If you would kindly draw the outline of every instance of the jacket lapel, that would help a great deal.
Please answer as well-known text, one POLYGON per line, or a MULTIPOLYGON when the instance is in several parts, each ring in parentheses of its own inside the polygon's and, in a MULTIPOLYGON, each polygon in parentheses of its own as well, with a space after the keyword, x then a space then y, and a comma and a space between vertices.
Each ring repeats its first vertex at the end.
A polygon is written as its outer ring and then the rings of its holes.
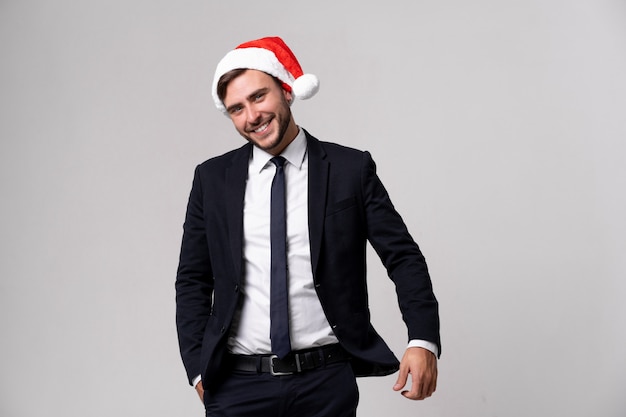
POLYGON ((243 217, 245 190, 248 172, 248 166, 251 149, 251 144, 246 144, 234 153, 231 166, 227 168, 225 176, 226 190, 225 195, 227 212, 226 214, 228 227, 229 241, 235 272, 235 278, 238 283, 241 283, 242 271, 243 229, 243 217))
POLYGON ((322 239, 327 195, 329 162, 326 159, 326 154, 320 142, 305 130, 307 141, 307 147, 309 168, 308 181, 308 214, 310 246, 312 267, 314 278, 316 277, 316 272, 320 254, 322 239))

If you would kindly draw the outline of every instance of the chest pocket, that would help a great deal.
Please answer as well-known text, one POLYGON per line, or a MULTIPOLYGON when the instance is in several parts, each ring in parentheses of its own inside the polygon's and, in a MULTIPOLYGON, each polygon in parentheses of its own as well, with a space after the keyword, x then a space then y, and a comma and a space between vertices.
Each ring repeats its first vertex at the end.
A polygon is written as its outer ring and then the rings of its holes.
POLYGON ((327 217, 347 209, 352 207, 356 205, 356 196, 350 197, 331 204, 327 207, 326 212, 327 217))

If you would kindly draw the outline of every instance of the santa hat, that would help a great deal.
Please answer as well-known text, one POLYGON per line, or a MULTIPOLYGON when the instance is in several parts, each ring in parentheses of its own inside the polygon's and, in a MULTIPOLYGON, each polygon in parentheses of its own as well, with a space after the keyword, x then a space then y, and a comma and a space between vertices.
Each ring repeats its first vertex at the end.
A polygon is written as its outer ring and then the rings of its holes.
POLYGON ((304 74, 298 61, 293 53, 280 37, 266 37, 243 43, 230 52, 218 63, 213 80, 212 91, 215 104, 218 109, 225 113, 227 112, 217 93, 217 85, 220 78, 226 73, 235 69, 252 69, 262 71, 275 77, 282 82, 284 89, 291 92, 294 97, 300 99, 308 99, 315 95, 319 88, 319 80, 314 74, 304 74))

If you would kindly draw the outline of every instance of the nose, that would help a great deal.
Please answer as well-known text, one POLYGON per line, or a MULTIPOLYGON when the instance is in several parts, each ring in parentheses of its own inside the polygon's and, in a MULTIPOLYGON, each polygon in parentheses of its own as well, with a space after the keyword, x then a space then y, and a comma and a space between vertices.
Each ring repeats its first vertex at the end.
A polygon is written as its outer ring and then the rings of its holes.
POLYGON ((258 111, 255 106, 249 105, 251 106, 246 106, 246 119, 247 123, 252 124, 254 124, 260 121, 261 116, 261 112, 258 111))

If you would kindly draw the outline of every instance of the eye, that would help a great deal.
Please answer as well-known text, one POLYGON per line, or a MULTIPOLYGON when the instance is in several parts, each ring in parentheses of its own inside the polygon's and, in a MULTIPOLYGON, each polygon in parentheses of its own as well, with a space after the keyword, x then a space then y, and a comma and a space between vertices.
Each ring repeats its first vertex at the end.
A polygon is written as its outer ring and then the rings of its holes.
POLYGON ((240 113, 243 107, 241 106, 233 106, 228 109, 229 114, 235 114, 240 113))
POLYGON ((265 94, 266 93, 259 93, 254 96, 254 101, 258 101, 257 102, 262 100, 265 94))

